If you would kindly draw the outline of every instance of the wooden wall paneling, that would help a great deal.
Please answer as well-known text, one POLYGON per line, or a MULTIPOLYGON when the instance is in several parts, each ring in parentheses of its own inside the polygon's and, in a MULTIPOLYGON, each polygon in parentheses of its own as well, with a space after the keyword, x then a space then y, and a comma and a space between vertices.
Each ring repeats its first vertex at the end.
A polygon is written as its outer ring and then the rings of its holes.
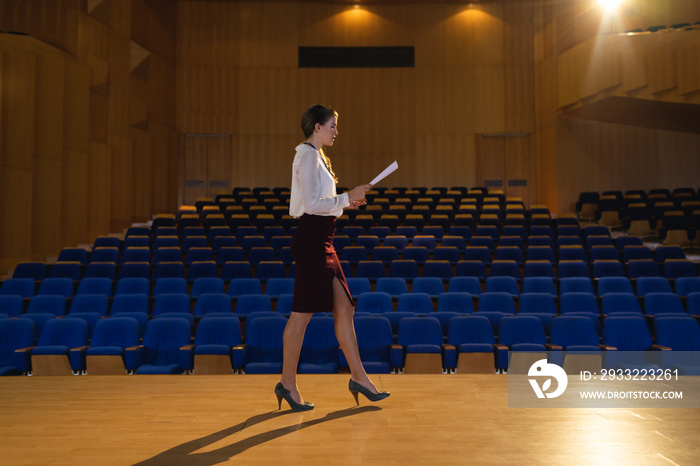
POLYGON ((475 46, 476 42, 476 29, 475 24, 479 15, 484 13, 470 6, 465 7, 461 5, 454 6, 454 11, 449 11, 450 16, 446 17, 444 21, 444 62, 444 66, 463 66, 474 65, 476 50, 475 46))
POLYGON ((588 123, 565 117, 559 118, 556 133, 557 155, 556 169, 558 201, 558 214, 566 214, 575 213, 575 203, 580 192, 597 190, 598 175, 594 172, 596 165, 592 159, 595 154, 590 154, 584 144, 580 142, 583 138, 577 132, 581 132, 580 127, 588 123))
POLYGON ((700 157, 698 157, 698 149, 700 145, 700 135, 667 131, 658 131, 658 153, 655 154, 658 165, 657 175, 661 184, 658 186, 667 186, 671 189, 679 187, 691 187, 698 189, 700 169, 700 157))
POLYGON ((64 158, 62 176, 62 189, 61 196, 62 200, 61 211, 61 238, 64 246, 73 246, 89 240, 87 233, 88 191, 89 163, 89 153, 66 148, 64 158))
POLYGON ((208 143, 209 137, 204 135, 186 135, 184 143, 184 154, 185 174, 184 204, 193 206, 198 198, 207 196, 207 185, 208 143))
MULTIPOLYGON (((265 187, 270 185, 272 181, 278 178, 281 173, 287 173, 290 169, 293 157, 289 159, 289 164, 282 163, 276 166, 266 165, 268 160, 273 138, 265 136, 261 134, 250 134, 241 138, 242 143, 239 147, 239 151, 235 156, 238 168, 233 186, 265 187)), ((333 152, 329 154, 333 158, 333 152)), ((334 170, 338 168, 336 163, 334 170)), ((336 156, 333 160, 337 160, 336 156)))
POLYGON ((475 23, 475 60, 478 65, 485 66, 502 65, 505 59, 504 28, 503 15, 504 7, 504 3, 500 2, 484 3, 481 7, 483 14, 479 15, 475 23))
POLYGON ((456 143, 453 153, 453 165, 450 174, 454 179, 449 180, 449 185, 471 187, 476 185, 476 175, 477 177, 476 163, 475 142, 476 136, 473 133, 455 134, 456 143))
POLYGON ((340 46, 411 45, 413 33, 413 16, 415 5, 364 5, 360 8, 355 8, 351 5, 340 5, 336 4, 322 5, 321 4, 296 4, 295 28, 299 30, 298 37, 298 44, 305 46, 340 46))
MULTIPOLYGON (((232 160, 231 187, 282 186, 290 187, 291 179, 291 168, 295 152, 294 148, 303 141, 303 136, 282 135, 270 137, 262 135, 233 135, 232 140, 233 151, 232 160)), ((343 170, 343 160, 346 155, 335 148, 326 151, 332 161, 334 170, 341 180, 341 184, 349 180, 347 172, 343 170)))
POLYGON ((556 126, 546 128, 537 135, 535 154, 536 160, 536 172, 534 186, 534 198, 538 204, 543 204, 547 205, 552 213, 557 213, 561 212, 559 204, 559 192, 557 188, 557 168, 558 164, 556 147, 557 141, 556 126))
MULTIPOLYGON (((381 111, 381 119, 377 124, 385 133, 389 122, 399 130, 391 132, 391 151, 400 154, 409 154, 415 151, 414 136, 420 127, 416 112, 415 102, 417 74, 415 70, 385 70, 387 81, 383 90, 382 99, 374 104, 373 108, 381 111), (384 104, 378 105, 379 101, 384 104)), ((447 122, 447 131, 456 131, 459 125, 460 131, 473 132, 474 121, 473 106, 473 76, 471 68, 455 67, 451 73, 447 74, 447 90, 452 92, 453 99, 449 99, 447 103, 454 114, 454 120, 447 122)), ((391 158, 389 153, 384 156, 391 158)))
POLYGON ((475 69, 475 114, 477 115, 475 129, 476 133, 502 132, 504 128, 504 110, 505 106, 504 83, 504 66, 477 66, 475 69))
POLYGON ((0 220, 0 272, 12 268, 18 263, 31 257, 32 236, 30 232, 32 227, 32 190, 33 170, 25 168, 3 165, 0 169, 0 220))
POLYGON ((108 146, 109 145, 111 149, 111 194, 110 198, 111 202, 111 231, 120 231, 131 224, 132 210, 132 188, 133 184, 132 175, 132 142, 129 137, 125 137, 110 133, 108 146))
POLYGON ((239 117, 239 128, 245 123, 253 123, 255 127, 254 132, 258 133, 262 131, 272 135, 285 134, 297 134, 301 133, 293 123, 300 121, 301 114, 298 110, 299 106, 298 94, 299 90, 299 73, 296 67, 265 68, 262 78, 265 85, 265 96, 260 96, 254 118, 252 110, 256 107, 250 108, 240 106, 237 113, 239 117), (262 119, 258 120, 259 112, 263 108, 264 114, 262 119))
POLYGON ((148 0, 150 11, 151 9, 149 28, 149 39, 150 51, 154 54, 159 56, 172 65, 174 65, 176 60, 177 6, 167 2, 148 0))
POLYGON ((602 61, 604 66, 601 74, 602 76, 600 85, 603 90, 611 89, 621 85, 622 79, 620 60, 620 52, 617 47, 616 36, 606 36, 604 41, 605 53, 602 61))
POLYGON ((125 37, 130 37, 132 25, 132 16, 131 12, 133 1, 113 0, 105 0, 109 2, 109 25, 111 29, 125 37))
POLYGON ((80 18, 84 10, 81 0, 66 0, 63 10, 65 18, 65 26, 63 43, 65 44, 63 48, 73 56, 77 55, 79 48, 79 44, 81 39, 79 34, 80 18))
POLYGON ((614 179, 619 171, 615 170, 620 163, 621 159, 620 153, 616 153, 613 159, 608 158, 612 155, 610 146, 613 142, 609 139, 611 134, 612 129, 610 125, 601 125, 597 122, 593 121, 588 121, 579 128, 577 136, 579 139, 578 143, 583 145, 585 149, 585 156, 588 160, 589 165, 586 174, 588 178, 588 183, 592 182, 606 189, 612 189, 611 187, 616 185, 614 179))
POLYGON ((78 28, 76 23, 77 15, 70 8, 71 0, 61 0, 54 2, 45 2, 36 1, 19 2, 5 1, 0 6, 0 30, 26 33, 52 45, 75 54, 76 37, 78 28))
POLYGON ((593 96, 602 90, 600 85, 601 64, 597 56, 594 56, 594 52, 595 40, 590 40, 581 43, 568 52, 575 55, 575 67, 577 87, 576 92, 578 99, 589 98, 593 96))
POLYGON ((148 126, 148 81, 140 79, 132 75, 129 81, 129 127, 136 128, 143 130, 147 130, 148 126))
POLYGON ((447 122, 448 124, 449 114, 445 110, 444 106, 447 100, 447 92, 445 84, 446 78, 446 74, 444 69, 436 67, 424 67, 415 69, 417 90, 415 98, 416 105, 415 109, 417 125, 416 130, 420 133, 426 133, 430 134, 439 133, 444 133, 447 122))
MULTIPOLYGON (((417 185, 430 187, 435 186, 473 186, 476 182, 475 169, 474 139, 472 135, 456 133, 449 134, 419 134, 416 138, 415 158, 416 162, 413 168, 418 174, 410 185, 417 185)), ((401 183, 394 183, 390 185, 398 185, 401 183)), ((401 170, 402 163, 398 162, 401 170)))
MULTIPOLYGON (((79 14, 79 40, 77 58, 82 63, 86 62, 89 54, 102 60, 109 63, 111 44, 110 46, 111 31, 109 27, 88 14, 79 14)), ((95 67, 88 61, 88 66, 92 69, 95 67)), ((107 2, 110 0, 103 0, 107 2)))
POLYGON ((441 150, 446 136, 433 133, 424 134, 416 134, 415 143, 416 159, 423 160, 420 164, 420 174, 416 176, 414 186, 423 186, 428 187, 437 185, 436 181, 439 177, 439 173, 444 164, 444 154, 441 150))
POLYGON ((243 92, 237 68, 227 66, 187 67, 177 66, 177 73, 179 77, 176 84, 177 94, 177 116, 176 126, 178 131, 186 133, 201 133, 230 134, 237 131, 238 117, 238 108, 246 108, 239 106, 239 94, 243 92))
POLYGON ((548 57, 535 65, 535 81, 536 85, 535 92, 536 119, 537 125, 541 128, 551 128, 556 126, 558 102, 558 94, 557 63, 555 57, 548 57))
POLYGON ((573 27, 574 39, 575 43, 579 44, 603 32, 607 26, 609 29, 610 23, 605 17, 604 10, 589 0, 578 0, 576 3, 576 16, 575 23, 573 27))
POLYGON ((87 51, 86 56, 86 64, 90 71, 90 90, 89 101, 90 105, 89 140, 106 143, 108 139, 109 125, 109 62, 87 51))
POLYGON ((131 0, 130 17, 129 22, 130 28, 128 37, 133 41, 137 43, 145 49, 150 50, 150 42, 151 16, 151 12, 145 0, 131 0))
POLYGON ((87 234, 88 238, 95 238, 110 231, 111 203, 110 199, 111 193, 111 151, 108 143, 95 142, 91 142, 88 167, 88 175, 87 220, 87 234))
POLYGON ((526 1, 510 2, 504 6, 502 11, 504 54, 504 59, 505 63, 516 65, 525 65, 533 63, 533 42, 534 38, 533 25, 533 9, 532 0, 524 0, 526 1))
POLYGON ((620 56, 616 48, 617 42, 617 37, 609 36, 600 36, 585 42, 575 48, 577 56, 577 72, 580 77, 580 97, 587 98, 595 95, 603 91, 621 85, 620 56))
MULTIPOLYGON (((616 153, 611 154, 612 158, 619 161, 616 170, 621 170, 622 174, 618 171, 615 183, 620 186, 622 190, 635 189, 639 186, 645 186, 641 189, 652 189, 651 186, 656 186, 659 179, 659 166, 664 163, 660 153, 666 152, 659 142, 659 132, 655 130, 649 130, 644 128, 618 125, 609 125, 614 132, 614 136, 621 147, 616 153)), ((606 162, 602 159, 601 163, 604 167, 606 162)))
MULTIPOLYGON (((340 173, 344 173, 344 179, 359 177, 362 169, 369 169, 368 165, 373 154, 380 152, 385 148, 386 141, 379 142, 378 131, 381 127, 380 119, 383 112, 379 103, 381 99, 378 95, 386 86, 380 70, 358 69, 331 69, 327 74, 329 81, 323 83, 323 92, 329 96, 328 103, 339 112, 338 128, 339 136, 333 149, 329 149, 329 153, 333 154, 335 159, 339 159, 335 168, 340 173), (354 88, 353 94, 344 92, 354 88)), ((297 115, 295 120, 299 121, 301 115, 297 115)))
POLYGON ((177 132, 170 127, 152 123, 149 127, 149 134, 151 141, 152 174, 151 179, 153 213, 160 213, 173 212, 177 209, 178 189, 178 170, 177 132))
MULTIPOLYGON (((268 179, 267 184, 272 187, 291 187, 292 170, 291 170, 293 159, 295 153, 294 149, 300 140, 297 136, 285 135, 281 135, 270 140, 269 166, 276 168, 268 179)), ((345 171, 340 172, 336 170, 336 174, 346 183, 352 183, 351 179, 348 178, 349 174, 345 171)), ((339 156, 333 156, 333 163, 338 163, 339 156)), ((361 182, 353 180, 358 184, 361 182)))
POLYGON ((654 94, 669 90, 678 85, 678 81, 676 60, 676 56, 673 52, 673 47, 675 43, 675 37, 670 34, 665 35, 659 35, 651 47, 647 52, 646 59, 647 75, 649 76, 650 88, 650 92, 654 94))
POLYGON ((89 95, 90 111, 89 134, 90 141, 106 143, 108 139, 109 102, 108 96, 91 90, 89 95))
POLYGON ((243 20, 242 16, 237 14, 234 6, 230 3, 189 1, 177 1, 176 62, 178 66, 212 66, 216 64, 223 66, 236 66, 240 60, 239 56, 241 44, 239 40, 240 32, 239 24, 243 20))
POLYGON ((174 96, 176 91, 175 84, 175 68, 173 64, 169 63, 161 57, 153 54, 150 59, 148 86, 147 92, 148 104, 147 112, 149 124, 161 124, 168 127, 175 128, 176 101, 171 97, 174 96))
POLYGON ((521 197, 527 208, 533 203, 534 195, 536 191, 537 179, 536 163, 531 163, 533 158, 532 149, 532 141, 530 135, 523 136, 509 136, 505 138, 505 181, 503 190, 507 197, 521 197), (526 186, 510 186, 511 180, 526 180, 526 186))
POLYGON ((129 90, 130 78, 131 41, 126 37, 112 30, 110 41, 111 45, 110 54, 109 116, 109 133, 128 138, 130 101, 130 94, 129 90))
POLYGON ((485 186, 487 182, 497 180, 502 182, 504 186, 492 186, 488 189, 501 189, 505 190, 505 174, 505 155, 506 151, 505 144, 505 137, 501 136, 490 136, 477 133, 475 142, 476 152, 476 184, 479 186, 485 186))
POLYGON ((697 134, 689 134, 565 118, 560 118, 560 127, 557 133, 559 182, 558 191, 560 213, 573 213, 575 201, 581 191, 593 191, 643 189, 647 190, 660 187, 677 187, 683 185, 694 186, 700 166, 697 156, 697 149, 700 139, 697 134))
POLYGON ((63 220, 64 130, 64 123, 66 116, 66 105, 72 105, 71 101, 65 99, 66 80, 70 78, 65 60, 59 53, 44 53, 36 56, 36 81, 34 134, 41 134, 40 138, 32 136, 34 143, 32 189, 30 201, 32 219, 30 232, 32 256, 39 260, 44 260, 49 255, 55 254, 63 245, 61 241, 61 228, 63 220))
POLYGON ((36 54, 7 44, 3 42, 2 65, 3 72, 2 89, 2 125, 0 139, 2 143, 0 154, 0 164, 20 168, 31 169, 34 150, 35 96, 36 84, 35 80, 37 63, 36 54))
POLYGON ((31 197, 31 236, 31 257, 36 260, 45 261, 47 256, 56 255, 64 245, 61 232, 64 212, 63 199, 64 162, 62 153, 61 158, 38 157, 34 158, 34 168, 32 172, 31 197))
POLYGON ((446 28, 444 15, 441 10, 434 8, 427 4, 414 5, 415 16, 421 20, 415 22, 414 45, 414 50, 415 66, 418 68, 440 66, 445 63, 446 54, 454 55, 453 50, 445 45, 448 41, 445 40, 446 28))
POLYGON ((530 132, 534 130, 534 95, 533 91, 534 85, 534 68, 532 64, 524 65, 508 65, 503 67, 504 71, 504 104, 503 115, 504 123, 503 130, 509 132, 530 132))
POLYGON ((90 89, 105 95, 107 95, 109 91, 109 64, 108 60, 95 55, 89 51, 86 55, 86 64, 90 71, 91 76, 90 79, 90 89))
POLYGON ((621 71, 621 79, 622 85, 620 90, 624 92, 629 92, 646 87, 649 83, 646 64, 645 52, 654 38, 647 35, 639 36, 620 36, 616 38, 616 45, 620 53, 621 71))
MULTIPOLYGON (((232 159, 230 180, 232 188, 239 187, 248 187, 252 188, 258 182, 256 177, 257 173, 251 169, 253 158, 251 155, 256 153, 256 149, 251 142, 251 135, 232 134, 232 159)), ((304 139, 301 137, 297 143, 304 139)), ((289 159, 290 167, 292 159, 289 159)), ((262 148, 257 148, 258 152, 262 148)), ((293 147, 291 151, 293 157, 293 147)))
POLYGON ((130 137, 133 143, 132 160, 132 171, 131 175, 132 183, 132 216, 135 221, 145 221, 149 219, 152 211, 152 164, 151 141, 148 131, 132 128, 130 131, 130 137))
MULTIPOLYGON (((684 95, 700 90, 700 39, 700 31, 692 31, 692 40, 687 39, 679 46, 677 60, 679 83, 679 94, 684 95)), ((691 38, 691 36, 686 37, 691 38)))
POLYGON ((90 97, 89 93, 90 85, 90 70, 86 67, 70 61, 66 61, 67 65, 65 70, 64 101, 64 148, 83 152, 87 152, 89 149, 88 139, 89 141, 90 117, 89 113, 90 107, 90 97))
POLYGON ((105 24, 105 25, 109 24, 110 18, 110 5, 111 1, 107 0, 87 0, 86 5, 86 11, 87 15, 105 24))
POLYGON ((230 181, 229 176, 231 172, 232 158, 232 141, 230 135, 222 135, 207 138, 207 174, 206 179, 207 197, 216 198, 216 194, 228 193, 230 194, 233 188, 230 181))
POLYGON ((79 92, 75 102, 72 98, 64 99, 64 92, 67 79, 71 79, 71 74, 68 74, 66 61, 60 54, 41 54, 36 56, 36 67, 35 116, 33 125, 37 134, 42 136, 34 138, 34 157, 48 158, 60 161, 63 157, 64 139, 64 123, 67 111, 75 106, 79 109, 82 99, 79 92))
POLYGON ((559 55, 558 60, 557 74, 558 78, 558 107, 564 107, 575 103, 580 99, 579 88, 579 84, 580 78, 577 65, 578 59, 574 53, 566 53, 568 54, 559 55))
POLYGON ((242 21, 238 22, 239 33, 238 37, 241 42, 240 61, 238 65, 248 67, 288 67, 297 65, 297 39, 296 35, 297 23, 297 6, 293 4, 276 3, 252 4, 243 3, 235 5, 237 14, 241 15, 242 21))
POLYGON ((674 23, 691 22, 696 22, 695 18, 700 17, 700 5, 692 0, 677 0, 673 2, 656 2, 653 0, 640 0, 638 8, 646 21, 645 27, 657 25, 665 25, 669 26, 674 23))

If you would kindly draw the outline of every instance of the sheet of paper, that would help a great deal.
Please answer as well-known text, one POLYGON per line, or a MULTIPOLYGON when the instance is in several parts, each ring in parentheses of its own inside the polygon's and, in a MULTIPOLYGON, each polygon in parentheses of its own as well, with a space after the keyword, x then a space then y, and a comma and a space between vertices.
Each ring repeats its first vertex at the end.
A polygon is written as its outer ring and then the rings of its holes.
POLYGON ((398 165, 396 161, 395 161, 386 168, 376 177, 368 184, 374 185, 398 169, 398 165))

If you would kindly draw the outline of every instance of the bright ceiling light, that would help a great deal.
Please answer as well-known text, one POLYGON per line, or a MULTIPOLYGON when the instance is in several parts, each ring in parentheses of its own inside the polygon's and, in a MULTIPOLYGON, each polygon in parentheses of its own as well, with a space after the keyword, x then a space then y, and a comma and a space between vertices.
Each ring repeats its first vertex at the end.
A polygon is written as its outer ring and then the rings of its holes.
POLYGON ((614 11, 619 7, 622 2, 622 0, 598 0, 599 5, 605 10, 609 12, 614 11))

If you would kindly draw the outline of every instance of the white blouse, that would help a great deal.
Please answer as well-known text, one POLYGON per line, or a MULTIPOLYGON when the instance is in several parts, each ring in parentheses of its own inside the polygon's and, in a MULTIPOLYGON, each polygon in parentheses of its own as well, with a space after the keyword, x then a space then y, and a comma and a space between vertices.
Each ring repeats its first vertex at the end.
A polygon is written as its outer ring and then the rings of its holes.
POLYGON ((301 144, 296 147, 296 153, 293 163, 289 213, 292 217, 298 218, 305 214, 340 217, 343 212, 343 208, 348 206, 350 202, 347 193, 337 195, 335 182, 318 151, 308 144, 301 144))

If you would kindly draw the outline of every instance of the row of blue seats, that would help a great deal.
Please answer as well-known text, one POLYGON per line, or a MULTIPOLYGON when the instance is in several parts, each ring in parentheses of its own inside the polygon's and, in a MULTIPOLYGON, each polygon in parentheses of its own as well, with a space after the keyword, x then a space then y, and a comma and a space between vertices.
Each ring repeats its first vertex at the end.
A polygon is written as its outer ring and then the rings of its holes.
MULTIPOLYGON (((635 280, 614 276, 591 280, 587 277, 573 277, 555 280, 550 277, 526 277, 521 281, 509 276, 491 276, 482 281, 473 276, 451 277, 447 282, 438 277, 417 277, 411 280, 400 277, 381 277, 374 281, 364 277, 347 277, 347 283, 353 297, 369 291, 383 291, 395 296, 409 291, 426 293, 436 296, 445 292, 467 292, 477 297, 482 291, 506 291, 516 296, 523 292, 549 293, 554 296, 571 291, 583 291, 600 296, 610 292, 628 292, 643 296, 650 292, 674 292, 683 298, 694 292, 700 292, 700 277, 682 277, 672 280, 662 277, 641 277, 635 280)), ((47 278, 38 284, 30 279, 8 279, 0 289, 0 296, 16 295, 24 299, 39 295, 60 295, 70 299, 76 296, 94 294, 104 295, 109 298, 125 294, 143 294, 155 297, 167 293, 183 293, 195 298, 204 293, 227 293, 233 298, 243 294, 267 294, 274 297, 293 293, 294 278, 271 278, 264 282, 257 278, 235 278, 227 284, 221 278, 199 277, 191 285, 183 278, 161 278, 152 284, 147 278, 125 278, 114 282, 107 278, 95 277, 77 281, 67 278, 47 278)))
MULTIPOLYGON (((482 287, 487 291, 507 291, 516 296, 521 288, 523 292, 540 292, 554 295, 574 291, 583 291, 601 295, 611 291, 630 292, 642 296, 650 292, 674 292, 683 297, 700 290, 700 276, 679 276, 673 279, 657 276, 643 276, 633 279, 623 276, 602 276, 593 281, 585 270, 580 276, 573 276, 556 279, 552 276, 526 276, 520 280, 520 275, 495 274, 498 264, 494 264, 492 274, 487 277, 476 273, 460 276, 428 276, 424 268, 424 276, 362 276, 361 263, 354 277, 350 274, 352 269, 348 266, 347 280, 351 293, 355 296, 367 291, 390 291, 394 295, 407 290, 410 284, 411 290, 437 295, 445 291, 460 291, 478 295, 482 287)), ((29 278, 13 278, 5 280, 0 287, 0 296, 15 295, 25 299, 37 295, 61 295, 67 298, 88 294, 101 294, 107 296, 136 293, 157 296, 163 293, 185 293, 195 297, 205 293, 222 293, 226 290, 233 297, 242 294, 260 294, 264 284, 265 293, 274 296, 293 292, 294 277, 272 277, 264 280, 248 275, 233 278, 228 283, 220 277, 198 277, 190 283, 183 277, 165 277, 152 281, 144 277, 129 277, 116 280, 104 277, 90 277, 77 280, 70 278, 47 278, 40 282, 36 282, 29 278)), ((477 262, 472 266, 484 266, 477 262)), ((374 264, 381 268, 382 264, 374 264)))
MULTIPOLYGON (((480 261, 461 261, 454 267, 446 261, 426 261, 421 268, 415 260, 396 260, 387 266, 379 261, 361 261, 353 268, 348 261, 340 261, 348 280, 363 279, 373 283, 385 278, 398 278, 408 282, 440 281, 447 283, 470 280, 474 282, 483 282, 498 277, 511 277, 519 283, 539 278, 547 278, 554 284, 574 278, 598 281, 602 279, 646 283, 655 281, 678 282, 683 296, 697 284, 698 276, 696 265, 688 261, 669 261, 664 268, 665 278, 654 261, 632 261, 625 269, 621 263, 613 261, 598 261, 591 266, 581 261, 562 261, 555 267, 547 261, 531 261, 526 263, 523 270, 513 261, 496 261, 491 264, 487 273, 487 265, 480 261)), ((117 292, 136 288, 149 295, 152 281, 155 293, 167 283, 179 283, 181 291, 191 284, 195 293, 214 291, 218 292, 228 283, 242 279, 254 279, 262 283, 272 280, 274 288, 285 281, 293 280, 295 269, 293 263, 288 272, 282 262, 261 262, 255 269, 255 277, 251 264, 244 262, 229 262, 220 270, 213 262, 194 263, 187 270, 189 280, 185 279, 185 266, 181 263, 165 263, 158 266, 152 271, 148 264, 137 263, 123 265, 117 281, 115 267, 107 277, 89 276, 82 278, 79 274, 62 277, 53 277, 38 281, 28 278, 10 278, 0 284, 0 295, 19 295, 25 298, 38 294, 61 294, 69 298, 74 294, 89 294, 94 292, 110 295, 115 288, 117 292), (128 274, 124 273, 133 269, 139 273, 128 274)))
MULTIPOLYGON (((409 246, 400 250, 392 246, 376 247, 370 250, 362 246, 347 246, 338 250, 341 260, 356 265, 363 261, 379 261, 388 266, 397 261, 414 260, 420 267, 430 261, 446 261, 453 265, 458 265, 460 261, 478 261, 488 266, 495 261, 514 261, 520 268, 530 262, 547 261, 556 266, 572 261, 583 262, 586 267, 590 267, 589 260, 594 264, 598 261, 613 261, 621 263, 617 268, 619 273, 635 278, 639 276, 659 276, 668 261, 684 261, 686 257, 680 248, 665 248, 664 262, 655 262, 649 249, 645 247, 626 247, 620 261, 620 254, 613 246, 595 247, 589 254, 580 247, 561 247, 557 254, 549 246, 531 246, 525 252, 514 246, 497 248, 495 254, 485 246, 468 246, 462 253, 457 247, 437 247, 432 250, 424 246, 409 246), (631 272, 625 272, 622 266, 629 268, 631 272)), ((77 280, 83 277, 96 277, 121 278, 121 269, 136 263, 156 268, 161 265, 179 263, 180 268, 188 267, 197 262, 211 262, 221 268, 229 262, 247 262, 256 267, 262 262, 280 262, 286 266, 292 266, 294 261, 289 246, 278 253, 271 247, 252 248, 246 256, 241 248, 230 248, 226 247, 215 253, 210 248, 193 248, 186 254, 184 262, 182 252, 176 248, 165 248, 158 250, 153 257, 146 248, 133 248, 126 251, 143 254, 124 255, 125 262, 121 264, 113 261, 92 262, 85 266, 75 262, 60 262, 50 265, 40 262, 27 262, 18 264, 13 273, 13 278, 29 278, 40 281, 46 278, 68 277, 77 280)), ((596 276, 595 270, 590 270, 586 274, 596 276)), ((656 260, 661 259, 661 253, 656 253, 656 260)), ((669 277, 679 276, 677 273, 669 273, 669 277)), ((688 268, 687 264, 672 266, 688 268)), ((94 254, 105 251, 99 248, 94 254)), ((569 277, 569 273, 558 274, 569 277)))
MULTIPOLYGON (((201 321, 193 341, 188 321, 174 317, 150 320, 142 341, 138 337, 138 323, 134 319, 117 317, 100 320, 89 341, 87 325, 82 319, 69 318, 49 320, 35 344, 34 323, 27 319, 0 319, 0 337, 10 350, 0 353, 0 372, 4 375, 43 370, 43 356, 65 356, 72 372, 92 374, 91 357, 112 357, 123 365, 122 373, 130 371, 140 374, 175 374, 193 370, 197 373, 198 357, 210 356, 224 358, 227 373, 280 373, 282 364, 282 340, 286 319, 280 316, 263 316, 248 322, 244 345, 238 318, 208 317, 201 321)), ((602 321, 602 339, 590 319, 580 316, 557 316, 552 321, 550 338, 546 337, 541 321, 534 316, 520 315, 501 318, 497 339, 488 319, 480 314, 452 317, 448 322, 446 336, 438 319, 431 317, 405 317, 400 322, 395 344, 390 321, 382 316, 356 317, 355 323, 360 353, 368 372, 388 372, 393 369, 408 368, 412 354, 434 354, 439 371, 458 368, 459 359, 473 353, 492 354, 493 360, 492 371, 508 369, 508 352, 539 352, 563 350, 599 354, 602 350, 636 352, 661 349, 689 352, 690 360, 680 369, 681 374, 700 374, 700 326, 694 318, 673 316, 654 319, 655 339, 643 319, 633 316, 609 316, 602 321)), ((303 343, 299 367, 300 373, 335 373, 347 365, 334 334, 334 319, 322 316, 311 319, 303 343)))
MULTIPOLYGON (((505 291, 488 291, 475 295, 465 292, 444 292, 436 296, 416 291, 392 295, 384 290, 361 293, 357 298, 356 312, 360 315, 367 314, 395 315, 398 320, 407 314, 421 315, 432 314, 448 319, 450 315, 471 314, 475 312, 487 316, 493 316, 495 328, 500 316, 522 314, 537 316, 548 331, 552 319, 557 315, 584 314, 595 320, 601 316, 627 314, 652 316, 661 315, 700 315, 700 292, 691 293, 683 300, 673 292, 651 292, 641 298, 630 292, 616 291, 597 296, 588 292, 574 291, 561 294, 558 299, 550 293, 522 293, 515 295, 505 291)), ((69 300, 59 295, 44 295, 31 298, 25 312, 23 300, 17 296, 0 296, 0 315, 7 317, 25 317, 33 319, 40 329, 47 320, 58 317, 79 317, 87 320, 90 330, 101 318, 129 313, 143 323, 152 317, 161 317, 165 315, 178 315, 189 320, 194 328, 196 320, 212 314, 228 314, 241 317, 260 312, 275 312, 280 315, 289 315, 294 295, 285 293, 275 297, 263 294, 243 294, 234 298, 224 293, 206 293, 195 298, 183 293, 166 293, 151 299, 147 294, 118 295, 111 300, 103 295, 81 295, 69 300)))

